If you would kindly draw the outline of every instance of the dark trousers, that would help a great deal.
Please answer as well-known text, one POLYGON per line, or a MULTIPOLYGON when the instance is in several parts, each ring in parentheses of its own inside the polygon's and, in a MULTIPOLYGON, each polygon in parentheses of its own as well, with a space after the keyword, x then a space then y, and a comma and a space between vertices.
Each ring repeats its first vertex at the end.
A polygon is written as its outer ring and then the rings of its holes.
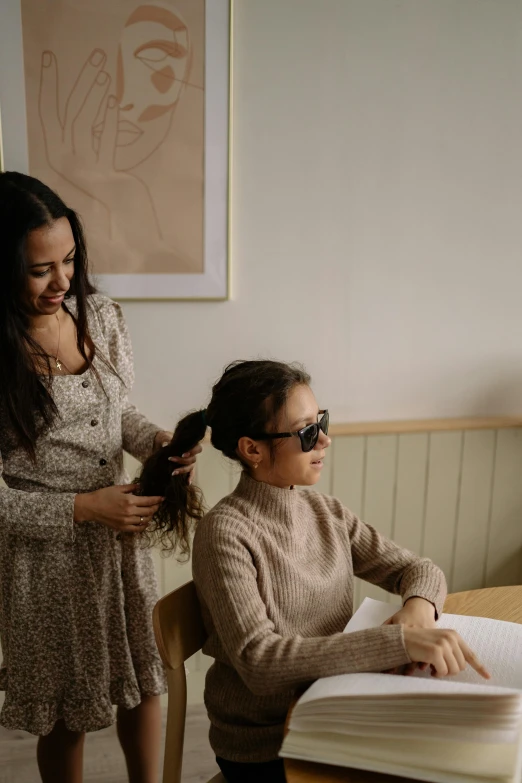
POLYGON ((283 759, 278 759, 273 761, 258 763, 244 763, 232 762, 216 756, 217 762, 227 782, 228 783, 286 783, 283 759))

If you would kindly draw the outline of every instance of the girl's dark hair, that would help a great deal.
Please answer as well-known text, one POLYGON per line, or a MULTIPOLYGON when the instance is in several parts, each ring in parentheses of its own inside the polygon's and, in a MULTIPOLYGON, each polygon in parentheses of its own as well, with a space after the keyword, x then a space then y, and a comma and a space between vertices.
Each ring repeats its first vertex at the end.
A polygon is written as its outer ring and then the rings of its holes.
POLYGON ((24 294, 27 286, 28 262, 26 248, 29 232, 50 225, 64 216, 68 219, 76 245, 73 277, 66 297, 76 296, 76 321, 78 351, 89 365, 92 361, 94 353, 88 358, 85 347, 88 338, 86 298, 96 290, 89 279, 86 245, 80 219, 74 211, 66 206, 57 194, 37 179, 17 172, 0 172, 0 228, 2 284, 0 288, 0 409, 2 416, 2 425, 7 427, 16 442, 35 460, 35 443, 42 427, 50 427, 57 416, 57 409, 51 395, 52 375, 49 358, 29 333, 29 316, 24 307, 24 294), (48 371, 42 375, 42 366, 48 371))
POLYGON ((211 444, 230 459, 241 463, 237 450, 239 438, 255 433, 270 432, 293 387, 310 384, 310 377, 300 365, 267 360, 235 361, 227 367, 219 381, 213 386, 211 400, 206 410, 201 410, 190 413, 180 420, 170 443, 153 454, 145 463, 138 479, 141 494, 165 497, 149 528, 142 536, 149 545, 159 544, 164 551, 178 550, 182 559, 190 555, 190 540, 193 529, 204 513, 203 497, 200 489, 188 483, 186 475, 171 476, 175 465, 167 458, 181 455, 195 446, 204 438, 208 426, 211 430, 211 444))

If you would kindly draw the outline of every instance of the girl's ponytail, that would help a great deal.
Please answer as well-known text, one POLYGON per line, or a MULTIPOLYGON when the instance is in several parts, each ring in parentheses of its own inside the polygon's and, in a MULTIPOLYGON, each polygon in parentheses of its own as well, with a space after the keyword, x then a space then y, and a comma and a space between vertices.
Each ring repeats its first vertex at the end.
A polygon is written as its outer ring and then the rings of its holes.
POLYGON ((200 488, 188 483, 188 474, 172 476, 176 464, 168 460, 172 456, 180 456, 193 448, 204 438, 206 430, 206 410, 190 413, 179 421, 170 443, 154 452, 146 461, 137 480, 140 486, 140 494, 144 496, 161 496, 165 498, 142 537, 150 547, 159 544, 164 553, 178 550, 180 560, 187 560, 190 555, 191 534, 196 523, 204 516, 203 497, 200 488))

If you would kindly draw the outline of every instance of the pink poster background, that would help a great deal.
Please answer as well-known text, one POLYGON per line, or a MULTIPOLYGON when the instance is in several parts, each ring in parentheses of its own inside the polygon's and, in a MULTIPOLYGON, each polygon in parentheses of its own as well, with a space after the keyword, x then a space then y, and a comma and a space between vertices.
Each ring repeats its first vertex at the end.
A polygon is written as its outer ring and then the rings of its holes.
POLYGON ((204 70, 205 0, 141 3, 130 0, 22 0, 22 11, 30 173, 57 190, 65 201, 79 212, 85 224, 91 263, 98 274, 203 274, 204 70))

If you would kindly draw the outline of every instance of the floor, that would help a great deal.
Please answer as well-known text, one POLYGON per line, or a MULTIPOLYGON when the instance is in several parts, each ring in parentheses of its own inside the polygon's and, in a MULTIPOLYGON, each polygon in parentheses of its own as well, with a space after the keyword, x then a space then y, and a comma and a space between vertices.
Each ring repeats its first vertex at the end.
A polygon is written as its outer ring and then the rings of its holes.
MULTIPOLYGON (((218 771, 213 754, 208 743, 208 719, 203 705, 188 705, 187 715, 183 769, 183 783, 206 783, 218 771)), ((115 726, 88 735, 85 748, 84 783, 127 783, 124 760, 117 740, 115 726)), ((0 783, 38 783, 39 779, 35 758, 36 737, 21 731, 11 732, 0 727, 0 783)))

